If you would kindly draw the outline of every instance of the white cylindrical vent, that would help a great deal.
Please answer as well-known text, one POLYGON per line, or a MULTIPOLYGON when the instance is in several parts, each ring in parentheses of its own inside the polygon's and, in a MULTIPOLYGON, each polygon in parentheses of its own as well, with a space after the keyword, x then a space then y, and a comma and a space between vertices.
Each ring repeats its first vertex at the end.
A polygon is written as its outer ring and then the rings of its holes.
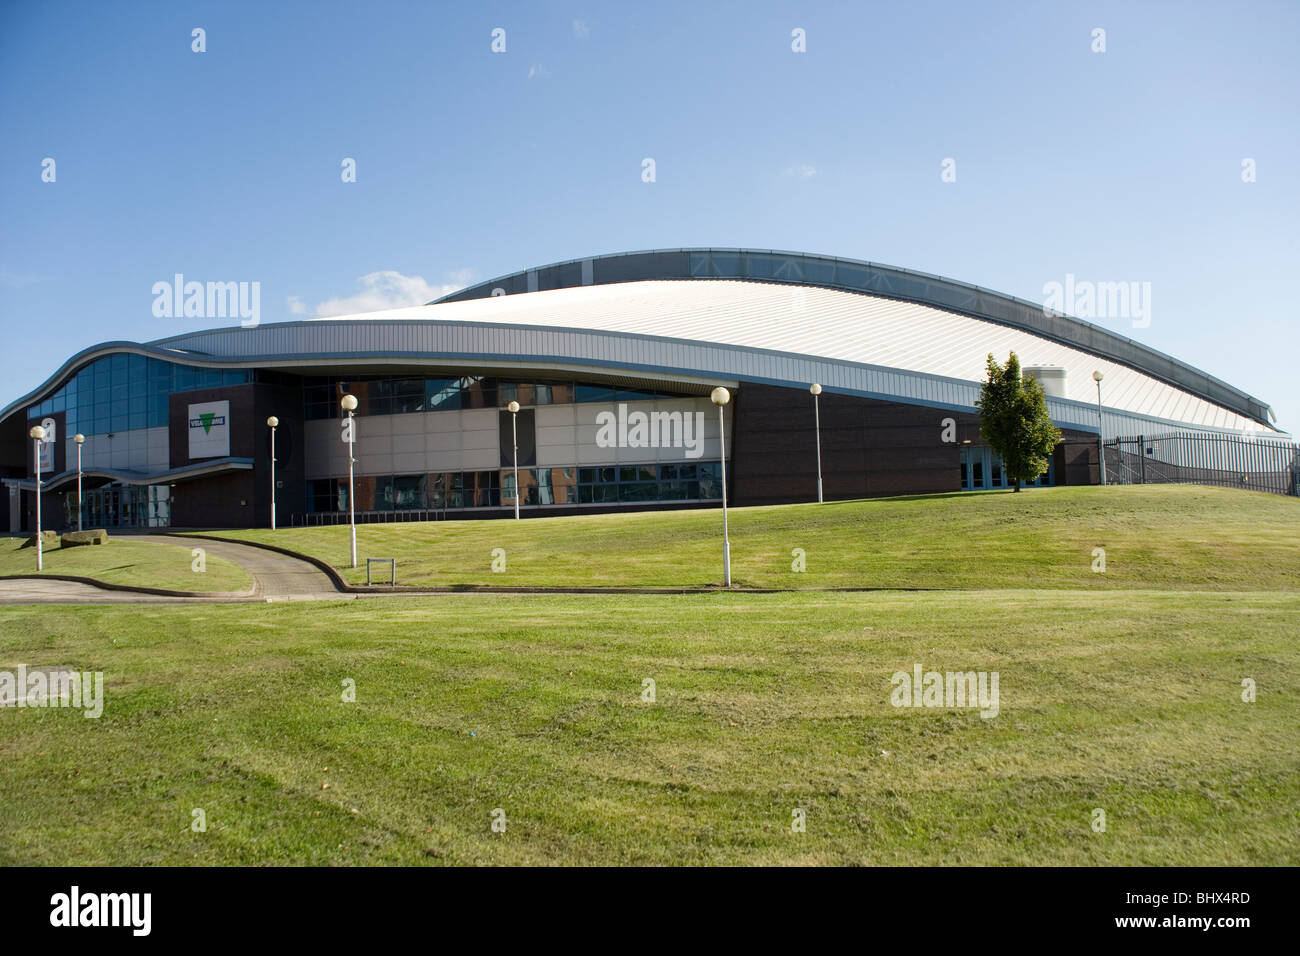
POLYGON ((1066 380, 1067 372, 1064 367, 1054 366, 1029 366, 1023 368, 1023 377, 1032 377, 1039 383, 1047 397, 1058 398, 1066 398, 1066 380))

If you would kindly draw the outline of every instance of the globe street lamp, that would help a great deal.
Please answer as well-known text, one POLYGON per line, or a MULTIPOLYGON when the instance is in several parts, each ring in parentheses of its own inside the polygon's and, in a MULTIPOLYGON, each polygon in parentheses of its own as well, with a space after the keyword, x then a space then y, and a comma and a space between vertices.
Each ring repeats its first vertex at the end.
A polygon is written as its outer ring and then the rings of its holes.
POLYGON ((518 465, 517 428, 517 414, 521 407, 518 402, 512 400, 507 407, 512 416, 512 432, 514 463, 514 483, 515 487, 514 516, 517 521, 520 517, 520 493, 518 465))
POLYGON ((354 412, 358 405, 358 399, 350 393, 342 396, 340 405, 347 413, 346 439, 348 444, 349 468, 349 491, 348 495, 350 518, 350 547, 351 567, 357 567, 357 557, 354 485, 354 412))
POLYGON ((45 437, 45 429, 39 425, 30 428, 29 435, 34 441, 36 486, 36 541, 37 571, 43 570, 43 555, 41 517, 41 447, 45 437))
POLYGON ((267 418, 267 424, 270 428, 270 466, 271 488, 271 530, 276 530, 276 490, 275 467, 276 462, 275 451, 275 433, 279 422, 277 417, 273 415, 267 418))
POLYGON ((718 386, 711 391, 711 401, 719 408, 721 478, 722 488, 723 530, 723 562, 725 586, 730 587, 732 583, 728 529, 728 519, 726 485, 726 452, 724 406, 730 402, 730 392, 724 387, 718 386))
POLYGON ((810 393, 814 396, 815 416, 816 440, 818 502, 823 503, 823 490, 820 441, 819 397, 822 391, 822 386, 818 383, 813 383, 810 387, 810 393))
POLYGON ((77 531, 82 531, 83 512, 82 495, 82 446, 85 440, 85 435, 78 433, 73 436, 73 440, 77 447, 77 469, 78 473, 77 482, 77 506, 78 510, 77 523, 77 531))
POLYGON ((1106 475, 1106 467, 1104 457, 1104 442, 1103 429, 1101 383, 1104 376, 1100 370, 1095 370, 1092 376, 1097 385, 1099 432, 1099 461, 1100 483, 1103 487, 1107 484, 1106 475))

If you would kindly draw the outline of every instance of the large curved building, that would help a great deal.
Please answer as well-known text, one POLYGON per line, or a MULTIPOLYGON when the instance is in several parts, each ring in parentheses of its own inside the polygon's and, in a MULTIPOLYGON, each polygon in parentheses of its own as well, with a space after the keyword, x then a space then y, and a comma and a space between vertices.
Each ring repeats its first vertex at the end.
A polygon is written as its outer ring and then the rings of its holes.
POLYGON ((87 526, 251 526, 270 523, 270 431, 265 420, 276 415, 277 519, 283 524, 334 520, 347 510, 348 445, 342 440, 340 396, 356 395, 355 506, 366 519, 434 512, 441 517, 499 515, 513 509, 515 442, 525 514, 711 504, 721 497, 719 418, 709 390, 724 384, 735 398, 725 409, 728 498, 738 505, 816 500, 818 452, 809 383, 820 383, 820 461, 827 499, 1002 487, 1001 463, 979 439, 976 404, 988 354, 1015 353, 1044 385, 1051 414, 1064 435, 1041 484, 1084 484, 1098 481, 1098 436, 1160 432, 1275 433, 1267 404, 1203 372, 1103 328, 977 287, 868 262, 802 254, 736 249, 679 249, 602 256, 531 269, 474 286, 424 306, 328 319, 202 330, 143 343, 110 341, 73 355, 39 387, 0 411, 0 467, 9 490, 8 528, 33 527, 36 450, 27 430, 44 422, 53 439, 41 445, 46 525, 74 525, 79 432, 87 526), (1104 375, 1100 415, 1093 371, 1104 375), (505 408, 513 400, 523 406, 515 420, 505 408))

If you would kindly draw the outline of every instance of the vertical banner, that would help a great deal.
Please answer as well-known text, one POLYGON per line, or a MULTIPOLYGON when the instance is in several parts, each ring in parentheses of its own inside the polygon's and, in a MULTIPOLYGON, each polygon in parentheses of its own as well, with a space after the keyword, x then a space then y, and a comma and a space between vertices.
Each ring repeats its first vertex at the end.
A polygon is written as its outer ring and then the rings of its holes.
POLYGON ((51 474, 55 469, 54 452, 58 429, 56 421, 52 418, 47 417, 42 420, 41 425, 45 432, 44 437, 39 446, 40 469, 43 474, 51 474))
POLYGON ((65 416, 64 412, 60 411, 47 414, 40 417, 27 419, 23 436, 27 449, 26 459, 30 474, 34 474, 38 464, 43 477, 48 478, 62 469, 64 456, 60 447, 60 441, 64 438, 63 431, 65 416), (38 425, 44 429, 44 438, 37 443, 27 436, 31 428, 38 425))

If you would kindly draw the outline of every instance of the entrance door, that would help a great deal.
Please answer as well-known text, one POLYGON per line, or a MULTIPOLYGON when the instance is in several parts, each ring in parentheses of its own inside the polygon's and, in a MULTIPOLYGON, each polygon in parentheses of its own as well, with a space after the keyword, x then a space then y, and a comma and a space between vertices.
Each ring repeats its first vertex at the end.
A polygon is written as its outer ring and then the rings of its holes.
MULTIPOLYGON (((971 447, 962 449, 959 456, 962 490, 975 490, 1012 487, 1013 483, 1005 476, 1002 460, 988 448, 971 447)), ((1054 484, 1054 457, 1049 457, 1049 470, 1035 480, 1022 483, 1022 487, 1039 486, 1050 486, 1054 484)))

